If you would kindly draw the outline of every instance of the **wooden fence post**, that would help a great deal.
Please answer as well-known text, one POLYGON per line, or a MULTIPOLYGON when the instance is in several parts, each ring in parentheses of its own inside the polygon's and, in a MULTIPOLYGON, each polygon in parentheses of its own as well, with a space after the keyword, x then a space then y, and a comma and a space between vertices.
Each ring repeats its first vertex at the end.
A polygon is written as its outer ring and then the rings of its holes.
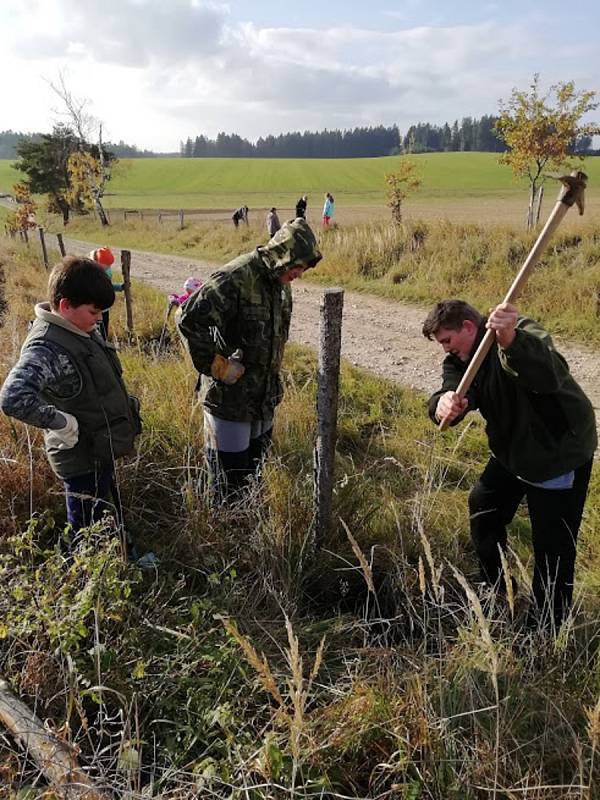
POLYGON ((48 256, 45 239, 44 229, 40 226, 38 229, 40 241, 43 263, 47 272, 49 269, 49 265, 48 256))
POLYGON ((123 289, 125 297, 126 311, 126 321, 128 333, 131 335, 133 334, 133 322, 132 307, 131 284, 130 274, 131 262, 131 252, 128 250, 121 250, 121 269, 123 277, 123 289))
POLYGON ((344 290, 334 288, 325 290, 321 298, 317 388, 317 439, 314 451, 314 499, 315 539, 318 547, 324 543, 329 529, 332 501, 334 462, 337 433, 337 417, 342 321, 344 290))
POLYGON ((127 211, 125 210, 123 210, 123 222, 126 222, 127 218, 127 211))
POLYGON ((57 233, 56 236, 59 249, 60 253, 63 258, 66 254, 66 251, 63 239, 63 235, 61 233, 57 233))
POLYGON ((161 223, 162 223, 162 213, 159 212, 158 217, 158 222, 161 223))
POLYGON ((15 695, 6 681, 0 677, 0 720, 6 728, 34 761, 45 778, 61 797, 67 797, 71 800, 108 800, 108 795, 94 785, 78 764, 76 751, 58 736, 53 735, 31 709, 15 695))
POLYGON ((180 225, 180 229, 181 231, 184 227, 184 210, 182 209, 180 209, 179 214, 180 225))

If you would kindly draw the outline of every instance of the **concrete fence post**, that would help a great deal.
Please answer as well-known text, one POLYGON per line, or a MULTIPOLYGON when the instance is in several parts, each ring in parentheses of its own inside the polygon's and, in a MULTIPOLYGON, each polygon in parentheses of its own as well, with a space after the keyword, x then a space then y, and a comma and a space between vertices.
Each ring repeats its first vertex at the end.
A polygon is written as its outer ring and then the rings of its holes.
POLYGON ((317 383, 317 439, 314 451, 314 502, 315 540, 319 547, 326 541, 330 525, 334 476, 334 462, 337 433, 337 418, 342 322, 344 290, 332 288, 324 291, 320 304, 320 322, 317 383))

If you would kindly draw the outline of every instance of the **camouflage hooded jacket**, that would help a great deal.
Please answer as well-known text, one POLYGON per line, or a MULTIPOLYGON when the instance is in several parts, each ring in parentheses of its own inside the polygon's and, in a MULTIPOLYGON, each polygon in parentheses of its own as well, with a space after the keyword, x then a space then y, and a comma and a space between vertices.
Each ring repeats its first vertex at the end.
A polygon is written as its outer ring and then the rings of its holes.
POLYGON ((220 418, 235 421, 253 421, 271 418, 275 407, 281 400, 282 390, 279 375, 285 344, 288 338, 292 307, 291 286, 281 284, 278 278, 293 267, 302 264, 312 268, 321 258, 314 234, 304 219, 297 219, 285 223, 267 245, 234 260, 217 272, 182 306, 177 323, 196 368, 203 376, 210 376, 211 364, 216 353, 229 356, 238 348, 242 348, 245 373, 235 385, 226 385, 209 377, 203 380, 203 402, 206 409, 220 418))

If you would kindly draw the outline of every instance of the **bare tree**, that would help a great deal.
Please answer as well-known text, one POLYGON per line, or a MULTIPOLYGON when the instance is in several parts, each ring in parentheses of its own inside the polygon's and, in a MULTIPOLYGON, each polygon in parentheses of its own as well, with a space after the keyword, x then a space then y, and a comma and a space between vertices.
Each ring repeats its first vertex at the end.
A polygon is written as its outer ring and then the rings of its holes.
POLYGON ((73 155, 72 174, 75 178, 79 175, 84 185, 85 191, 103 226, 107 226, 109 222, 101 201, 104 194, 106 183, 110 178, 110 168, 111 160, 104 149, 102 139, 102 122, 86 111, 90 100, 75 97, 67 87, 64 75, 60 72, 58 84, 50 82, 50 86, 62 101, 66 110, 59 113, 68 119, 70 127, 74 130, 78 141, 78 153, 73 155))

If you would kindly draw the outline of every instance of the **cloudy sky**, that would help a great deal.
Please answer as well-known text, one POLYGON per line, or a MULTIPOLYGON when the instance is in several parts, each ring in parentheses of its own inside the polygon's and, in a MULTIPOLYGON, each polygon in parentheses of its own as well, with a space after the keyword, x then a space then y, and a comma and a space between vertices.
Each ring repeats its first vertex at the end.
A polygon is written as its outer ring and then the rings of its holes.
POLYGON ((203 133, 213 138, 219 131, 234 132, 253 140, 268 133, 397 123, 401 130, 418 121, 439 122, 497 112, 499 98, 508 98, 513 87, 527 88, 535 71, 540 73, 543 85, 572 78, 580 89, 600 89, 600 4, 596 0, 471 2, 467 0, 326 0, 301 2, 268 0, 0 0, 0 27, 3 43, 0 53, 0 130, 47 131, 58 118, 60 103, 50 85, 62 72, 73 95, 90 100, 89 110, 104 121, 106 139, 123 140, 143 148, 177 151, 181 139, 203 133))

